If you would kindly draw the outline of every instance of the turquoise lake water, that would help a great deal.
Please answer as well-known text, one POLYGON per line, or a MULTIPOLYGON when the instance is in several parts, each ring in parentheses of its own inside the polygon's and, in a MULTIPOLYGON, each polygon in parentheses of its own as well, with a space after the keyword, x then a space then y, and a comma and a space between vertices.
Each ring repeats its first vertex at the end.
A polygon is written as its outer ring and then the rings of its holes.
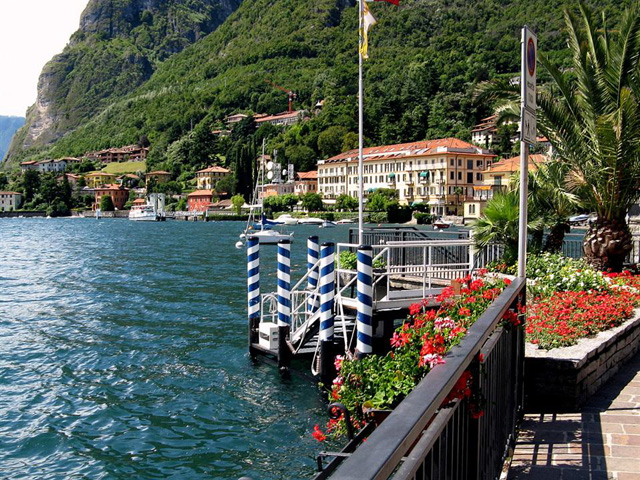
MULTIPOLYGON (((274 367, 264 364, 253 365, 247 355, 245 251, 233 248, 243 224, 235 222, 213 223, 170 222, 150 223, 111 219, 0 219, 0 478, 58 479, 67 478, 116 478, 236 479, 246 474, 255 480, 309 478, 314 474, 314 457, 323 447, 309 436, 314 424, 326 422, 323 397, 312 382, 298 377, 282 382, 274 367)), ((347 227, 324 230, 309 226, 296 227, 293 256, 294 270, 305 269, 305 236, 318 233, 323 241, 347 239, 347 227)), ((274 247, 263 247, 262 267, 266 282, 273 283, 275 270, 274 247)))

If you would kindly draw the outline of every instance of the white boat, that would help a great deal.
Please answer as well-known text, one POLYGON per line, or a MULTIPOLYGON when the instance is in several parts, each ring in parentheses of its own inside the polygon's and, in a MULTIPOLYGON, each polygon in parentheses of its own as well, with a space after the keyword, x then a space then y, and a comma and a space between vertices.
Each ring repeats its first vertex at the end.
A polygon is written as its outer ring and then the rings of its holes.
POLYGON ((352 224, 357 223, 352 219, 342 219, 335 222, 335 223, 339 225, 346 224, 352 224))
POLYGON ((336 224, 334 223, 336 222, 329 221, 325 221, 318 227, 321 228, 334 228, 336 224))
POLYGON ((254 237, 258 238, 260 244, 276 244, 282 240, 292 240, 293 233, 286 233, 280 232, 273 230, 260 230, 252 232, 251 231, 247 232, 246 237, 254 237))
POLYGON ((452 224, 452 222, 444 221, 446 220, 439 219, 433 223, 434 227, 434 229, 445 229, 449 228, 452 224))
POLYGON ((290 225, 297 225, 298 223, 298 219, 288 214, 284 214, 278 217, 273 221, 279 224, 290 225))
POLYGON ((324 222, 324 220, 319 218, 313 217, 305 217, 307 218, 302 218, 298 219, 298 224, 306 225, 310 224, 311 225, 322 225, 324 222))
POLYGON ((155 211, 153 206, 145 204, 146 205, 133 205, 129 213, 129 220, 136 221, 157 221, 158 217, 155 211))

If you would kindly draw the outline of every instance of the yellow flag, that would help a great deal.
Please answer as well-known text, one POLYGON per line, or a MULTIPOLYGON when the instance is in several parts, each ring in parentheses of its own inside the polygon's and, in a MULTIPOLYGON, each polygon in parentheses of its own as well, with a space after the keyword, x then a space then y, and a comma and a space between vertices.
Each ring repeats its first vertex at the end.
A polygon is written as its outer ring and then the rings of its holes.
POLYGON ((362 28, 361 33, 362 39, 360 47, 360 52, 363 58, 364 59, 368 59, 368 32, 369 28, 378 22, 370 11, 368 6, 366 2, 363 2, 363 15, 362 28))

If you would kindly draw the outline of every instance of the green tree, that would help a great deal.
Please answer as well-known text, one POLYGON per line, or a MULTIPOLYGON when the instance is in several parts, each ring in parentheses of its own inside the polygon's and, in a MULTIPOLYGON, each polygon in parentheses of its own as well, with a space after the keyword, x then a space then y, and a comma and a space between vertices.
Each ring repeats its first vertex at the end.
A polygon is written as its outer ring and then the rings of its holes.
POLYGON ((342 147, 345 135, 349 134, 347 128, 340 126, 335 126, 335 125, 328 128, 319 134, 317 144, 318 142, 318 148, 322 155, 326 157, 332 157, 342 152, 342 147))
POLYGON ((110 195, 105 195, 101 197, 99 209, 104 212, 110 211, 114 211, 115 209, 113 202, 113 201, 110 195))
POLYGON ((231 199, 232 206, 233 206, 236 212, 236 214, 240 215, 241 213, 241 208, 244 204, 245 203, 245 199, 242 195, 238 194, 235 194, 231 199))
POLYGON ((504 248, 503 260, 510 265, 516 263, 518 252, 519 202, 518 192, 510 191, 504 193, 496 193, 491 200, 488 201, 481 217, 472 223, 473 237, 477 246, 483 248, 493 243, 501 244, 504 248))
POLYGON ((310 192, 303 195, 301 199, 302 201, 302 208, 309 212, 316 211, 322 211, 324 206, 322 200, 322 196, 317 193, 310 192))
MULTIPOLYGON (((565 21, 571 58, 570 67, 559 66, 546 54, 539 53, 540 64, 551 79, 548 87, 539 89, 537 101, 538 109, 538 128, 551 142, 557 156, 571 167, 569 187, 581 200, 585 208, 596 213, 597 219, 590 227, 584 238, 583 245, 587 261, 598 269, 620 271, 625 258, 632 248, 632 238, 625 218, 631 206, 636 203, 640 195, 640 77, 638 73, 640 53, 640 8, 637 2, 626 10, 617 28, 609 31, 604 21, 601 29, 585 2, 580 2, 580 20, 569 11, 565 11, 565 21)), ((480 89, 480 98, 498 97, 507 102, 519 100, 519 88, 502 79, 480 89)), ((516 113, 516 105, 504 106, 512 115, 516 113)))
POLYGON ((32 201, 36 192, 39 190, 40 184, 40 175, 37 171, 33 170, 28 170, 23 173, 21 185, 24 196, 24 204, 32 201))
POLYGON ((335 209, 339 211, 353 211, 358 209, 359 204, 358 199, 347 194, 340 194, 336 200, 335 209))

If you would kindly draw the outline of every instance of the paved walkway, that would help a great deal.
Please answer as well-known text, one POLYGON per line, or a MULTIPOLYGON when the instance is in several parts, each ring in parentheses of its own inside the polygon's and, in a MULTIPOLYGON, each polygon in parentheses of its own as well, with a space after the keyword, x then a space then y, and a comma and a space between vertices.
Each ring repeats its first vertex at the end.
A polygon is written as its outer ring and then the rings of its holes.
POLYGON ((609 382, 592 398, 580 413, 570 414, 530 414, 525 416, 520 432, 508 478, 510 480, 568 480, 579 479, 598 480, 603 479, 640 480, 640 352, 609 382))

